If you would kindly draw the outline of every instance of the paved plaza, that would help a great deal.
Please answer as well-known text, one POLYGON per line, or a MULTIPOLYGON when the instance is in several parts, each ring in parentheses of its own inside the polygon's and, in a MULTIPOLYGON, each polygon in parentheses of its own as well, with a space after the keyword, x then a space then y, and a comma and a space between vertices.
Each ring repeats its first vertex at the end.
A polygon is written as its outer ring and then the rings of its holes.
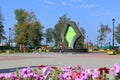
POLYGON ((109 67, 113 66, 116 63, 120 64, 120 55, 108 55, 105 53, 81 53, 75 54, 69 53, 65 54, 55 53, 44 53, 40 55, 41 54, 35 53, 21 53, 17 54, 0 54, 0 69, 11 68, 19 67, 32 66, 37 66, 42 64, 47 65, 63 66, 71 65, 75 66, 79 64, 83 65, 86 68, 91 68, 102 67, 106 66, 109 67))
POLYGON ((120 64, 120 55, 108 55, 105 53, 81 53, 75 54, 69 53, 65 54, 55 53, 44 53, 40 55, 39 53, 20 53, 18 54, 0 54, 0 69, 0 73, 2 73, 1 71, 3 70, 7 70, 13 68, 13 69, 21 67, 28 67, 26 66, 36 67, 40 65, 44 65, 51 66, 53 65, 58 66, 67 66, 69 65, 74 66, 78 66, 76 65, 80 64, 85 68, 90 68, 90 69, 103 67, 107 66, 106 67, 110 68, 116 63, 120 64))

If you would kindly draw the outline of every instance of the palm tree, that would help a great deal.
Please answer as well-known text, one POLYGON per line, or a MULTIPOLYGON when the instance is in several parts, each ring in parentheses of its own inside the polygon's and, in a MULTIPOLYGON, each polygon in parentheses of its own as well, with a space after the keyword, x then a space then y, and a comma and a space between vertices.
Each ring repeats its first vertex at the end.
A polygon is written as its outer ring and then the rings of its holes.
POLYGON ((120 44, 120 24, 118 24, 117 28, 116 26, 115 37, 116 41, 120 44))
POLYGON ((101 26, 100 30, 97 31, 100 33, 99 38, 100 45, 102 48, 103 40, 105 40, 107 33, 111 32, 111 29, 107 26, 109 25, 105 25, 101 24, 100 26, 101 26))

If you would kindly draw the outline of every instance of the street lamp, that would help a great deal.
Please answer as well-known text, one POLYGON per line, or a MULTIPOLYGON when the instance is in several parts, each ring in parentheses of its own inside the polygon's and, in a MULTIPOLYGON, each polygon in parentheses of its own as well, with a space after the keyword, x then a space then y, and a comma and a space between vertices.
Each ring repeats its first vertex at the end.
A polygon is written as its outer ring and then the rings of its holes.
POLYGON ((87 48, 89 47, 88 43, 89 45, 88 40, 88 35, 87 38, 87 48))
POLYGON ((9 49, 10 47, 10 43, 11 45, 10 40, 10 38, 11 34, 10 36, 11 28, 9 28, 9 49))
POLYGON ((115 19, 114 18, 112 19, 113 25, 113 50, 114 48, 114 25, 115 19))
POLYGON ((97 48, 100 46, 98 45, 99 43, 99 36, 97 36, 97 48))

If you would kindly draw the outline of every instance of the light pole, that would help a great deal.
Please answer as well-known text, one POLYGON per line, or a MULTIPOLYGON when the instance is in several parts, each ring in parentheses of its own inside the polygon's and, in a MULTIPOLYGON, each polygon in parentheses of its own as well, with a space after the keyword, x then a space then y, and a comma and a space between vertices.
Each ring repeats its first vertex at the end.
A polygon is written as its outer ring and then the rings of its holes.
POLYGON ((9 49, 10 47, 10 43, 11 45, 10 40, 10 38, 11 34, 10 36, 11 28, 9 28, 9 49))
POLYGON ((87 37, 87 49, 89 45, 88 44, 89 44, 88 41, 88 35, 87 37))
POLYGON ((97 36, 97 48, 99 48, 99 44, 98 46, 99 42, 99 36, 97 36))
POLYGON ((113 50, 114 48, 114 25, 115 19, 114 18, 112 19, 113 25, 113 50))

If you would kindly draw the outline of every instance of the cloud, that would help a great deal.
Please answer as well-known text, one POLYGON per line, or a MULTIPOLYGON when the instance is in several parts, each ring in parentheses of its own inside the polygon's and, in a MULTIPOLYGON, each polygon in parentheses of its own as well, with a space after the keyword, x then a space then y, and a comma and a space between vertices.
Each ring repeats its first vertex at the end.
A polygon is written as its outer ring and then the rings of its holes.
POLYGON ((56 3, 54 1, 50 0, 37 0, 38 2, 42 2, 49 5, 54 5, 56 3))
POLYGON ((62 5, 65 5, 68 4, 64 1, 63 0, 62 5))
POLYGON ((70 0, 71 4, 72 3, 82 2, 84 0, 70 0))
POLYGON ((96 8, 100 6, 96 4, 74 4, 70 3, 62 2, 62 5, 65 6, 76 8, 80 8, 87 9, 96 8))
POLYGON ((96 4, 87 4, 82 7, 87 8, 94 8, 99 6, 96 4))
POLYGON ((65 1, 61 2, 62 6, 65 6, 75 8, 86 8, 86 9, 99 7, 99 5, 97 4, 83 4, 82 1, 84 0, 72 0, 68 1, 65 1))
POLYGON ((100 11, 94 12, 92 12, 94 13, 90 15, 92 16, 99 16, 97 17, 102 16, 112 16, 114 14, 112 12, 105 10, 107 11, 101 10, 100 11))
POLYGON ((70 3, 63 1, 61 4, 64 6, 73 7, 73 5, 74 4, 70 3))
POLYGON ((56 3, 50 0, 44 0, 44 3, 51 5, 54 5, 56 3))

